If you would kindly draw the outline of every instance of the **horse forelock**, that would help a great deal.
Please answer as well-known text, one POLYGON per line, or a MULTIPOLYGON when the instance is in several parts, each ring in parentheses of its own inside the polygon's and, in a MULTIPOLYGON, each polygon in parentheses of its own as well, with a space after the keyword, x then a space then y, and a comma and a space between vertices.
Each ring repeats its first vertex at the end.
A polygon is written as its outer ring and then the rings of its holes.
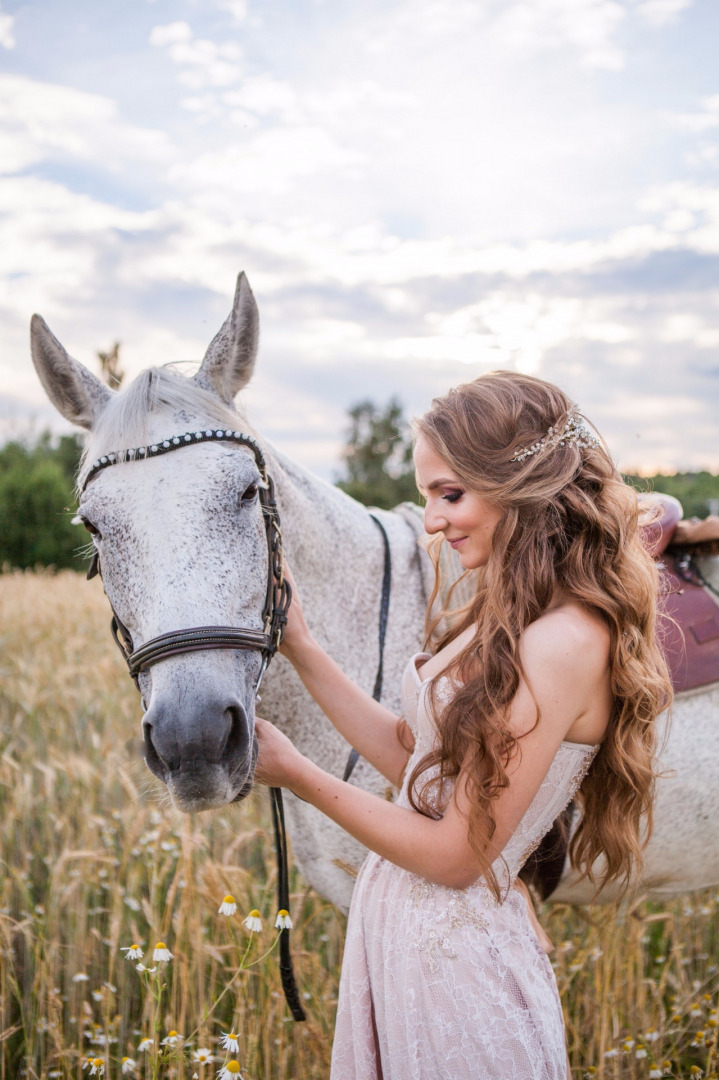
POLYGON ((192 379, 166 366, 149 368, 139 374, 128 387, 113 395, 97 422, 88 435, 82 454, 77 483, 80 491, 91 463, 103 455, 113 452, 118 453, 146 445, 153 436, 150 428, 159 417, 175 418, 179 426, 187 425, 179 435, 196 423, 236 430, 240 424, 242 431, 262 441, 249 424, 244 414, 223 402, 219 397, 197 385, 192 379))

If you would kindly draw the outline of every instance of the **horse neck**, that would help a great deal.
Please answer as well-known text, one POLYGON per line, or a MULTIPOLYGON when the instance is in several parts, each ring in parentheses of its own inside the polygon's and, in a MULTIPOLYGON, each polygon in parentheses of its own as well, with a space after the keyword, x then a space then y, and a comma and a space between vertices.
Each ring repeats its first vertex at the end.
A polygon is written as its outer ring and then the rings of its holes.
POLYGON ((285 552, 302 595, 303 607, 311 625, 323 628, 326 640, 339 636, 347 640, 347 608, 364 584, 382 580, 383 552, 381 538, 366 508, 340 491, 268 447, 268 466, 275 484, 285 552))

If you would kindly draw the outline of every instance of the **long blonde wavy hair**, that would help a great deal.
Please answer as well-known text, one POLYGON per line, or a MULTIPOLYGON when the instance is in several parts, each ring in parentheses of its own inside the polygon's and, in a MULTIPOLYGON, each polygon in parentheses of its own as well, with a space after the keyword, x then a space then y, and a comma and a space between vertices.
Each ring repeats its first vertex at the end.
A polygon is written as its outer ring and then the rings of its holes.
MULTIPOLYGON (((477 571, 474 597, 448 625, 444 611, 431 613, 439 590, 439 535, 429 545, 438 577, 428 610, 427 644, 436 653, 470 626, 476 631, 452 666, 462 687, 441 712, 438 745, 415 766, 408 785, 414 809, 435 816, 433 796, 441 795, 443 782, 464 773, 470 802, 469 835, 486 881, 499 900, 501 890, 485 846, 495 832, 494 801, 509 784, 507 768, 520 742, 509 730, 507 716, 522 674, 517 644, 523 631, 547 609, 558 589, 599 616, 609 628, 611 687, 615 703, 603 741, 577 796, 583 815, 568 849, 572 865, 597 886, 616 879, 625 888, 642 863, 642 853, 652 829, 656 717, 671 703, 671 685, 658 638, 660 577, 642 538, 636 492, 625 484, 601 438, 596 446, 548 439, 537 452, 517 462, 512 455, 542 440, 550 428, 560 429, 575 408, 563 390, 538 378, 506 371, 491 372, 440 397, 414 426, 466 487, 502 509, 486 566, 477 571), (603 856, 602 881, 596 882, 592 867, 603 856)), ((429 685, 433 708, 439 713, 436 676, 429 685)))

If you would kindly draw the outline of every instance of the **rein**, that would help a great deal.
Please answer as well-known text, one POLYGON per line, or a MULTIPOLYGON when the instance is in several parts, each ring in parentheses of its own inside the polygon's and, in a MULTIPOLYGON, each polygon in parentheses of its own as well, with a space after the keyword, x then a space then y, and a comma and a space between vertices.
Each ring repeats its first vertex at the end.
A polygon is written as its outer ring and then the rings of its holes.
MULTIPOLYGON (((390 546, 386 531, 380 521, 374 514, 370 513, 370 517, 378 528, 383 538, 384 554, 384 565, 380 606, 379 629, 379 659, 375 682, 372 695, 375 701, 379 702, 381 697, 383 682, 383 659, 389 608, 392 575, 390 546)), ((342 779, 348 781, 360 757, 358 751, 353 747, 349 754, 342 779)))
MULTIPOLYGON (((175 436, 146 447, 132 448, 102 456, 92 464, 83 482, 81 492, 99 472, 113 465, 129 461, 147 460, 189 445, 205 442, 231 441, 247 447, 252 451, 264 486, 259 487, 259 498, 266 529, 268 552, 268 579, 262 631, 244 627, 206 626, 160 634, 135 650, 131 635, 114 611, 111 626, 113 637, 124 656, 131 676, 139 692, 139 674, 166 657, 194 651, 216 649, 246 649, 258 651, 263 655, 255 689, 257 695, 266 668, 281 644, 291 598, 291 588, 284 576, 281 531, 273 484, 260 446, 254 438, 238 431, 208 429, 175 436)), ((289 910, 289 878, 287 846, 281 788, 270 788, 278 871, 278 910, 289 910)), ((304 1021, 307 1017, 300 1001, 292 964, 289 943, 289 928, 280 928, 280 971, 285 998, 295 1021, 304 1021)), ((87 574, 88 580, 100 573, 99 554, 95 550, 87 574)))

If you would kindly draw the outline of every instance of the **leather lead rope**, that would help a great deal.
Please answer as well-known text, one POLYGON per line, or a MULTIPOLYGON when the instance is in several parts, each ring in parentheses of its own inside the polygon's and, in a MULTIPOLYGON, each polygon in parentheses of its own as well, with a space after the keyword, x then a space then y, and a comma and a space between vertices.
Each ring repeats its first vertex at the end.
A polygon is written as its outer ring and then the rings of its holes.
MULTIPOLYGON (((383 683, 383 660, 390 599, 392 570, 391 569, 391 557, 389 541, 384 527, 376 516, 370 512, 370 516, 382 534, 384 549, 384 564, 379 623, 379 660, 372 697, 378 702, 380 701, 383 683)), ((342 779, 347 782, 350 778, 360 756, 357 750, 352 747, 347 761, 342 779)))
MULTIPOLYGON (((282 794, 281 788, 270 788, 272 814, 278 871, 277 885, 278 911, 289 910, 289 877, 287 845, 282 794)), ((285 999, 295 1021, 306 1021, 306 1015, 301 1003, 295 979, 290 949, 290 929, 280 928, 280 969, 282 985, 285 999)))

